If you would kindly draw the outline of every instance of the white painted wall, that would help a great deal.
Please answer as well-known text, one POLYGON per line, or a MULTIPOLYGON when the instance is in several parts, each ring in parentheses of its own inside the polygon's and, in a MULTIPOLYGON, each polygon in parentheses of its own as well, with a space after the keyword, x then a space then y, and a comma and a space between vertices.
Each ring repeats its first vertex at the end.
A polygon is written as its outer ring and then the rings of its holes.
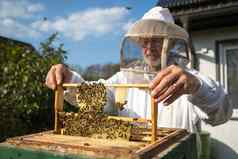
MULTIPOLYGON (((238 26, 236 27, 230 27, 219 29, 212 29, 204 31, 197 31, 191 33, 193 40, 194 46, 197 54, 199 58, 199 64, 200 62, 199 68, 200 72, 216 80, 216 74, 215 51, 215 41, 220 40, 238 39, 238 26)), ((212 142, 212 148, 211 150, 212 158, 221 159, 238 159, 238 120, 231 120, 226 123, 222 125, 214 127, 204 124, 202 125, 202 129, 210 132, 213 139, 212 142)))
POLYGON ((238 26, 236 27, 231 27, 220 29, 209 29, 211 30, 192 32, 191 34, 196 52, 200 60, 200 65, 199 70, 206 75, 216 80, 216 72, 215 53, 215 41, 227 40, 232 39, 238 39, 238 26), (203 58, 205 57, 206 59, 203 58))

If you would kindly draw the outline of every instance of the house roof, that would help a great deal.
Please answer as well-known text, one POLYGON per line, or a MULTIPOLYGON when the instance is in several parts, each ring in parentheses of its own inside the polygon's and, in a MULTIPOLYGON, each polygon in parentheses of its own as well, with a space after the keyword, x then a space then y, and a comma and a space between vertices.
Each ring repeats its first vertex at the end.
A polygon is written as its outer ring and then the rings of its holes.
POLYGON ((163 7, 167 7, 171 9, 176 8, 182 8, 187 7, 191 8, 191 7, 195 8, 206 5, 214 5, 218 4, 220 5, 233 2, 237 1, 235 0, 223 0, 225 1, 217 0, 158 0, 160 1, 156 4, 163 7))
POLYGON ((156 6, 160 6, 164 7, 169 8, 173 15, 177 24, 178 22, 181 26, 180 20, 184 18, 188 20, 189 24, 189 28, 192 30, 198 30, 207 28, 222 27, 236 25, 238 25, 238 1, 236 0, 159 0, 156 6))

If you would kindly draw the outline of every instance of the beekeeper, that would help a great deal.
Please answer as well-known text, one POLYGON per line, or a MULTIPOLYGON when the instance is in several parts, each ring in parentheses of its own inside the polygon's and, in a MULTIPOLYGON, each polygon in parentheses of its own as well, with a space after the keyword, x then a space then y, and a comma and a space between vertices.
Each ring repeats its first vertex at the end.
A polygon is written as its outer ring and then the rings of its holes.
MULTIPOLYGON (((141 19, 134 23, 125 36, 121 48, 121 70, 110 78, 106 80, 100 80, 106 83, 141 83, 148 82, 152 91, 151 95, 155 97, 158 101, 158 127, 183 128, 191 132, 198 132, 200 129, 200 124, 201 120, 214 126, 226 122, 230 117, 232 113, 232 107, 224 90, 214 81, 202 75, 198 72, 189 68, 189 64, 191 57, 188 47, 188 34, 184 29, 174 24, 173 18, 167 8, 158 7, 154 7, 145 14, 141 19)), ((151 118, 150 94, 143 90, 135 88, 128 89, 127 102, 123 110, 118 110, 112 106, 114 102, 114 97, 113 90, 108 90, 108 99, 109 103, 105 107, 105 112, 117 113, 123 116, 147 118, 151 118)), ((51 67, 47 75, 46 84, 49 88, 55 89, 57 84, 63 83, 79 83, 84 81, 82 77, 78 74, 62 64, 58 64, 51 67)), ((67 90, 65 94, 65 100, 75 105, 74 90, 67 90)))

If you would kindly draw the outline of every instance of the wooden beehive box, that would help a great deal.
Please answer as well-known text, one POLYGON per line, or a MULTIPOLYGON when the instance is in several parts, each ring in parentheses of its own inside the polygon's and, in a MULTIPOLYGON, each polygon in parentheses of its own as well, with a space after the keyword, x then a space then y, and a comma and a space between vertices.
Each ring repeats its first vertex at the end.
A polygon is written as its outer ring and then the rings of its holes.
MULTIPOLYGON (((6 147, 6 145, 9 145, 17 147, 17 149, 28 149, 39 152, 41 151, 52 152, 56 154, 63 154, 64 156, 68 156, 73 155, 78 157, 72 157, 75 158, 126 158, 130 159, 135 158, 144 158, 146 159, 158 156, 162 153, 172 145, 176 143, 181 139, 188 135, 186 131, 182 129, 162 128, 158 128, 158 133, 157 140, 153 143, 141 141, 114 140, 102 139, 97 139, 85 137, 73 136, 61 135, 55 134, 51 131, 34 134, 18 137, 8 139, 3 145, 6 147)), ((15 148, 13 152, 18 152, 15 148)))
MULTIPOLYGON (((153 100, 151 97, 152 116, 152 120, 147 120, 139 118, 115 117, 111 116, 109 117, 121 120, 143 122, 150 122, 151 127, 145 128, 133 128, 134 136, 131 136, 130 140, 116 139, 112 140, 108 139, 98 139, 87 137, 61 135, 63 129, 61 124, 59 120, 59 113, 63 111, 64 93, 63 87, 73 87, 77 86, 77 84, 64 84, 63 86, 57 88, 55 95, 55 127, 53 131, 44 132, 35 134, 12 138, 9 139, 1 145, 8 147, 8 145, 14 146, 18 148, 28 149, 32 149, 38 152, 39 151, 55 152, 57 154, 64 154, 64 156, 75 155, 79 157, 72 157, 75 158, 151 158, 157 156, 163 152, 169 147, 181 139, 188 135, 187 131, 183 129, 167 128, 157 128, 157 103, 153 102, 153 100)), ((149 85, 109 85, 107 86, 119 88, 132 88, 137 87, 147 89, 149 85)), ((120 100, 123 99, 123 95, 120 95, 120 100)), ((19 151, 14 149, 14 153, 19 151)), ((124 90, 119 92, 125 92, 124 90)))

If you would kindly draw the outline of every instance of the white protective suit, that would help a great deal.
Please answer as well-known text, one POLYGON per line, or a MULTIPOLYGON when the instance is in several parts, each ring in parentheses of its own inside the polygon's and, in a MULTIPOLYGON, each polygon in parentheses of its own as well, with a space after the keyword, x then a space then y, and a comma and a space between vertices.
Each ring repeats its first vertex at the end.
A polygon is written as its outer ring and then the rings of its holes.
MULTIPOLYGON (((214 126, 226 122, 231 117, 232 113, 232 106, 229 100, 227 95, 222 88, 217 85, 217 83, 210 79, 201 75, 200 73, 194 70, 187 70, 196 76, 201 81, 201 86, 195 94, 191 95, 183 95, 171 104, 164 107, 162 103, 158 103, 158 127, 182 128, 186 129, 190 132, 198 132, 199 130, 200 121, 203 120, 208 123, 214 126)), ((122 111, 117 110, 114 105, 114 91, 108 89, 107 93, 108 101, 107 105, 105 106, 104 111, 113 114, 117 114, 121 116, 136 117, 151 119, 151 111, 150 96, 148 92, 135 88, 130 88, 128 94, 127 99, 127 103, 122 111)), ((107 83, 127 83, 127 77, 121 72, 119 72, 107 80, 99 80, 100 82, 107 83)), ((74 105, 76 105, 74 90, 68 90, 65 94, 65 100, 74 105)), ((79 83, 84 81, 80 75, 73 71, 72 83, 79 83)))

